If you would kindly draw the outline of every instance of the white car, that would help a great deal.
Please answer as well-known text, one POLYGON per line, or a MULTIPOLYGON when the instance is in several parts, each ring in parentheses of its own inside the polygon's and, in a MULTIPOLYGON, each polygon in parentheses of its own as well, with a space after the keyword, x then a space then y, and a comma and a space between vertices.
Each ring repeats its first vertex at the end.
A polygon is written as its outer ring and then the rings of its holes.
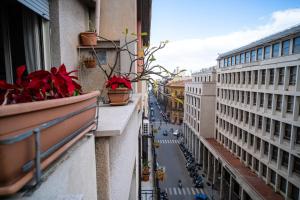
POLYGON ((177 136, 179 134, 178 130, 175 130, 173 133, 174 136, 177 136))

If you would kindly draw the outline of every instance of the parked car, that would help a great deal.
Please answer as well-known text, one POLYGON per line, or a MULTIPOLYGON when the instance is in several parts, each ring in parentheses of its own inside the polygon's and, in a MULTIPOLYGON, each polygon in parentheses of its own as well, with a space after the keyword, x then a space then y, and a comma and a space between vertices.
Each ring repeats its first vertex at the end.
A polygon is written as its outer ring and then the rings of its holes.
POLYGON ((164 136, 168 136, 168 134, 167 130, 164 130, 163 134, 164 136))
POLYGON ((178 130, 175 130, 173 133, 174 136, 177 136, 179 134, 178 130))

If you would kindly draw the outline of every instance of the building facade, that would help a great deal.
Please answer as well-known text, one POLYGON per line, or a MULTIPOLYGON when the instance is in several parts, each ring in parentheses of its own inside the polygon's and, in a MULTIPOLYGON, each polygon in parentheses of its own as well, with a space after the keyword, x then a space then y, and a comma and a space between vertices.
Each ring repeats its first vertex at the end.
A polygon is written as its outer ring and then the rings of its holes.
POLYGON ((221 198, 226 199, 292 199, 299 200, 300 176, 300 113, 299 109, 300 97, 300 26, 296 26, 232 51, 222 54, 218 58, 216 88, 215 130, 206 138, 200 136, 200 162, 212 183, 219 189, 221 198), (227 188, 230 192, 224 192, 227 188))

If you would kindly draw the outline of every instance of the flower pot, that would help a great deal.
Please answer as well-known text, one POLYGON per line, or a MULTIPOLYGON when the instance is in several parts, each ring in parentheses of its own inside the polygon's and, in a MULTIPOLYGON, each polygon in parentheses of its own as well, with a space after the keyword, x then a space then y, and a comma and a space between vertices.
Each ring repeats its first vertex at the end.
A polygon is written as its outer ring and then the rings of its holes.
POLYGON ((143 174, 142 176, 142 180, 145 181, 149 181, 149 179, 150 173, 148 174, 143 174))
POLYGON ((96 66, 96 60, 94 59, 86 59, 85 61, 84 59, 84 64, 86 68, 95 68, 96 66))
POLYGON ((100 92, 92 92, 83 95, 58 99, 1 106, 0 111, 0 195, 8 195, 16 192, 32 179, 37 178, 35 175, 36 171, 42 170, 48 166, 72 145, 88 132, 95 127, 95 118, 97 97, 100 92))
POLYGON ((110 101, 110 105, 124 105, 128 104, 129 100, 129 96, 130 90, 127 88, 117 88, 114 90, 109 89, 108 92, 108 96, 110 101))
POLYGON ((94 32, 83 32, 81 33, 80 34, 80 39, 81 45, 86 46, 93 46, 97 45, 97 34, 94 32))

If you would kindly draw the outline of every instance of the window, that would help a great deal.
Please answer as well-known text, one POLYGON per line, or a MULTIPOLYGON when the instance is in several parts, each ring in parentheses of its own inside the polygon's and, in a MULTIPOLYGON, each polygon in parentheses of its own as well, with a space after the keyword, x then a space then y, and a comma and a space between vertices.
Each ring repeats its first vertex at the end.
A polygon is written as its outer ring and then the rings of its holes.
POLYGON ((248 78, 248 84, 251 84, 251 71, 249 71, 247 72, 248 78))
POLYGON ((299 188, 298 188, 292 184, 290 184, 291 190, 289 196, 292 200, 298 200, 299 198, 299 188))
POLYGON ((249 113, 247 111, 245 114, 245 123, 248 124, 249 120, 249 113))
POLYGON ((270 46, 268 46, 264 48, 264 59, 269 59, 270 57, 270 46))
POLYGON ((267 172, 267 168, 266 165, 262 164, 262 176, 265 177, 266 177, 267 172))
POLYGON ((231 65, 235 65, 235 57, 233 55, 231 58, 231 65))
POLYGON ((243 53, 241 54, 240 55, 240 63, 243 64, 245 63, 245 54, 243 53))
POLYGON ((240 55, 236 55, 235 58, 236 65, 240 64, 240 55))
POLYGON ((274 136, 279 136, 280 130, 280 122, 278 121, 274 121, 274 136))
POLYGON ((289 85, 295 85, 296 83, 296 66, 293 66, 289 68, 290 72, 289 79, 289 85))
POLYGON ((264 99, 264 94, 262 93, 260 93, 260 107, 263 107, 264 99))
POLYGON ((296 129, 296 144, 300 144, 300 127, 295 127, 296 129))
POLYGON ((257 59, 258 61, 262 60, 262 48, 258 48, 257 51, 257 59))
POLYGON ((229 57, 227 60, 227 66, 230 66, 231 62, 231 58, 229 57))
POLYGON ((261 70, 261 84, 265 84, 265 80, 266 76, 265 78, 266 72, 266 70, 261 70))
POLYGON ((278 57, 279 55, 279 43, 275 43, 277 44, 273 44, 272 49, 272 57, 278 57))
POLYGON ((293 53, 300 53, 300 37, 296 37, 295 39, 294 37, 293 51, 293 53))
POLYGON ((257 138, 256 145, 256 149, 259 150, 260 150, 260 146, 261 140, 260 138, 257 138))
POLYGON ((258 80, 258 71, 256 71, 258 70, 254 71, 254 84, 257 84, 258 80))
POLYGON ((262 127, 262 116, 258 116, 258 128, 261 129, 262 127))
POLYGON ((266 132, 270 132, 271 121, 270 118, 266 118, 266 132))
POLYGON ((294 98, 293 96, 287 96, 287 113, 292 113, 293 112, 293 108, 294 98))
POLYGON ((250 104, 250 92, 246 92, 247 102, 245 103, 250 104))
POLYGON ((282 44, 282 56, 286 56, 289 55, 290 41, 291 40, 285 40, 287 41, 283 41, 282 44))
POLYGON ((293 172, 298 173, 296 174, 300 174, 300 158, 299 158, 295 156, 293 156, 294 160, 293 172))
POLYGON ((242 77, 242 84, 245 84, 245 71, 244 73, 243 71, 241 77, 242 75, 241 79, 242 77))
POLYGON ((282 158, 281 165, 285 167, 288 167, 288 163, 289 155, 286 151, 282 151, 282 158))
POLYGON ((285 124, 284 134, 283 138, 287 140, 290 140, 291 134, 291 125, 287 124, 285 124))
POLYGON ((272 94, 268 94, 267 97, 268 95, 268 104, 267 105, 268 109, 271 109, 272 107, 272 94))
POLYGON ((269 147, 269 146, 268 142, 264 142, 264 154, 267 155, 268 155, 269 147))
POLYGON ((256 102, 257 96, 256 98, 257 94, 255 91, 253 94, 253 106, 257 105, 256 104, 256 102))
POLYGON ((253 139, 254 141, 254 136, 251 134, 249 134, 250 136, 249 135, 250 139, 250 146, 253 146, 253 141, 254 143, 253 139))
POLYGON ((254 160, 254 168, 257 172, 259 168, 259 162, 255 157, 254 160))
POLYGON ((284 68, 279 68, 278 71, 278 85, 283 85, 284 81, 284 68))
POLYGON ((246 52, 245 62, 248 63, 250 62, 250 51, 248 52, 246 52))
POLYGON ((271 160, 272 160, 276 162, 277 162, 278 152, 278 147, 274 146, 272 146, 272 151, 271 160))
POLYGON ((257 61, 256 60, 256 52, 257 51, 253 50, 251 52, 251 62, 257 61))
POLYGON ((274 69, 270 69, 269 72, 270 72, 269 77, 269 84, 273 84, 274 82, 274 69))
POLYGON ((277 111, 281 111, 282 101, 282 96, 281 95, 277 95, 276 108, 277 111))
MULTIPOLYGON (((227 64, 227 58, 225 58, 224 61, 224 65, 226 68, 227 64)), ((202 81, 202 76, 201 79, 202 81)))
POLYGON ((255 114, 251 113, 251 125, 254 126, 255 124, 255 114))
POLYGON ((274 186, 275 184, 276 179, 276 175, 275 171, 271 170, 270 171, 270 181, 274 186))
POLYGON ((286 192, 286 179, 285 179, 282 177, 280 177, 280 187, 279 185, 280 190, 284 193, 286 192))

